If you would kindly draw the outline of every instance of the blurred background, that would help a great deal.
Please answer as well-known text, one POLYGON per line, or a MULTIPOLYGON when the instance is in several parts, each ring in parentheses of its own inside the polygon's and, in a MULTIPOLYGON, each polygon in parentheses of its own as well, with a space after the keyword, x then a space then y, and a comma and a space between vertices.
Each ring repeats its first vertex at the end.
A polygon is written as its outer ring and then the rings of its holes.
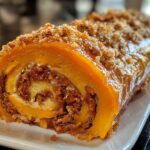
POLYGON ((17 35, 27 33, 38 28, 41 25, 47 22, 51 22, 55 24, 61 24, 65 22, 66 23, 72 21, 73 19, 82 17, 94 11, 100 12, 112 8, 116 9, 129 8, 133 8, 139 10, 148 15, 150 15, 150 0, 0 0, 0 50, 2 45, 15 38, 17 35))

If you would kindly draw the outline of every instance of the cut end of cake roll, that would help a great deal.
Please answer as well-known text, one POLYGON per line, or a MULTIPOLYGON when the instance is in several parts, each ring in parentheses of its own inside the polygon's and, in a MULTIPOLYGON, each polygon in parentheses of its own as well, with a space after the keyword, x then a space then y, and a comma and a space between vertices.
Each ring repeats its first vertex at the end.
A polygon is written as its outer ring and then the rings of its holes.
POLYGON ((117 114, 117 103, 114 103, 114 99, 117 99, 117 91, 114 90, 112 86, 107 83, 107 80, 103 72, 95 66, 96 65, 82 55, 72 47, 67 44, 59 42, 45 42, 38 44, 32 44, 11 48, 8 53, 3 52, 3 55, 0 59, 1 76, 0 77, 3 87, 1 87, 1 106, 2 118, 13 121, 29 123, 30 124, 35 124, 45 128, 49 128, 53 129, 59 133, 69 133, 82 138, 89 139, 99 137, 104 138, 112 124, 112 122, 117 114), (104 124, 106 120, 107 124, 104 124))
POLYGON ((150 69, 150 38, 149 19, 141 14, 133 11, 111 11, 103 15, 93 14, 81 20, 77 20, 69 25, 55 26, 51 24, 46 24, 38 30, 31 33, 17 37, 15 40, 5 45, 0 53, 0 117, 5 120, 11 122, 19 122, 36 125, 41 127, 55 130, 58 133, 68 133, 84 140, 90 140, 99 137, 103 140, 111 132, 118 116, 124 106, 132 97, 139 88, 146 80, 149 75, 150 69))

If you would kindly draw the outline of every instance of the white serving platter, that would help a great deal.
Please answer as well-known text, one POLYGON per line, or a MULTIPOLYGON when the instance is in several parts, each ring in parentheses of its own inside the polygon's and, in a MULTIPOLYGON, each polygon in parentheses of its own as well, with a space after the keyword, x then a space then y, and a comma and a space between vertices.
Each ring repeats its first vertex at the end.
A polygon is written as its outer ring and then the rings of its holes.
POLYGON ((134 99, 129 105, 126 110, 121 117, 119 127, 114 135, 110 138, 104 141, 97 139, 93 141, 89 142, 81 141, 76 139, 71 136, 65 134, 61 135, 58 136, 58 140, 54 142, 50 140, 50 136, 56 133, 54 132, 46 129, 42 129, 38 127, 21 124, 11 123, 7 123, 3 121, 0 121, 0 145, 18 149, 25 149, 30 150, 28 149, 37 150, 92 150, 106 150, 128 150, 132 148, 140 134, 147 119, 150 113, 150 83, 149 86, 147 93, 145 95, 141 94, 137 95, 134 99))

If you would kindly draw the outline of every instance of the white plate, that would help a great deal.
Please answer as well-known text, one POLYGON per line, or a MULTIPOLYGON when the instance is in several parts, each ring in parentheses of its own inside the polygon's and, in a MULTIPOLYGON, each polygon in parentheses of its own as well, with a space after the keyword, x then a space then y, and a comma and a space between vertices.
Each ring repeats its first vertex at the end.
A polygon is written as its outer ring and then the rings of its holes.
MULTIPOLYGON (((80 141, 68 135, 61 135, 57 136, 59 137, 57 141, 56 142, 50 141, 50 136, 54 134, 54 132, 46 129, 42 129, 38 127, 21 124, 11 123, 5 123, 4 121, 0 121, 0 145, 2 145, 10 147, 19 149, 46 150, 90 150, 91 148, 94 150, 128 150, 132 148, 138 137, 150 113, 150 93, 148 92, 144 95, 141 94, 136 96, 134 101, 130 103, 126 110, 121 117, 119 127, 114 135, 110 138, 104 141, 101 141, 98 139, 91 142, 86 142, 80 141)), ((148 91, 150 91, 150 83, 149 86, 148 91)))

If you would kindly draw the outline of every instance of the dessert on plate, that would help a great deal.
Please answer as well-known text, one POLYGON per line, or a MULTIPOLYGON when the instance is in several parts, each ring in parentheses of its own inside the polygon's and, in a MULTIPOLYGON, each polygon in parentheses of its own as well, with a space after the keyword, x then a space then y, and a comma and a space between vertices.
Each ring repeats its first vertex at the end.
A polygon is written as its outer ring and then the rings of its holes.
POLYGON ((68 24, 57 26, 47 23, 39 29, 29 34, 21 35, 14 40, 3 46, 0 56, 0 118, 10 122, 19 122, 55 130, 58 133, 68 133, 78 138, 86 140, 91 140, 98 137, 103 139, 112 133, 121 111, 136 93, 141 90, 148 81, 150 74, 150 18, 140 13, 133 10, 123 10, 119 11, 111 10, 105 13, 99 14, 94 13, 82 19, 76 20, 68 24))

